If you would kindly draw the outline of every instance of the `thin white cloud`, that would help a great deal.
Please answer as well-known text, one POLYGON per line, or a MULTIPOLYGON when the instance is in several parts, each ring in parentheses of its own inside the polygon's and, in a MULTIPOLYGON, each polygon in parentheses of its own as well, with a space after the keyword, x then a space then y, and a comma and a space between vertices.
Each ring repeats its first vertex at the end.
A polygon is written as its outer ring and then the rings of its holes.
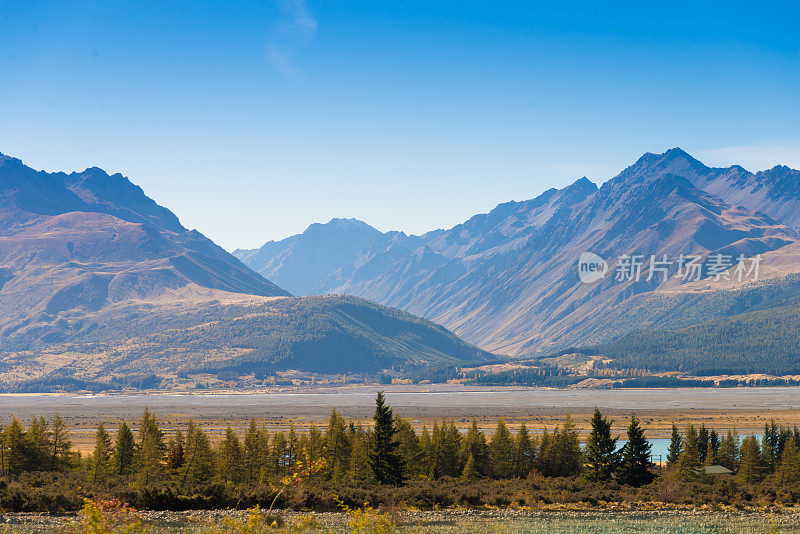
POLYGON ((268 63, 276 70, 285 76, 293 76, 297 74, 298 70, 293 60, 293 55, 300 49, 309 43, 314 36, 318 25, 317 21, 313 16, 306 0, 278 0, 277 4, 282 18, 273 26, 270 38, 266 44, 265 53, 268 63))
POLYGON ((726 167, 732 165, 739 165, 752 172, 768 169, 778 165, 785 165, 796 169, 800 168, 800 146, 764 145, 753 145, 749 146, 737 146, 716 148, 698 151, 696 155, 704 164, 711 166, 726 167))

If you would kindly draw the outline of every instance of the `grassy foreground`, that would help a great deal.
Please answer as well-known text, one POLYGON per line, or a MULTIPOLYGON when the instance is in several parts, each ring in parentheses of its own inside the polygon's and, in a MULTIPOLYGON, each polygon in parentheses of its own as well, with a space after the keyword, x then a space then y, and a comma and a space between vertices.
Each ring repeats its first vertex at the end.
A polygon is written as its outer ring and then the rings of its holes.
POLYGON ((61 516, 14 514, 4 516, 5 532, 23 534, 41 533, 84 534, 146 533, 157 534, 206 534, 229 533, 233 534, 286 533, 356 533, 373 534, 482 532, 503 533, 656 533, 673 534, 783 532, 796 532, 800 527, 800 508, 767 508, 745 511, 721 507, 668 507, 643 503, 627 506, 613 506, 590 509, 560 506, 537 510, 527 508, 499 510, 478 510, 455 509, 432 511, 405 510, 379 511, 368 507, 335 513, 296 513, 268 514, 257 508, 246 510, 171 512, 140 512, 114 501, 88 501, 78 516, 61 516))

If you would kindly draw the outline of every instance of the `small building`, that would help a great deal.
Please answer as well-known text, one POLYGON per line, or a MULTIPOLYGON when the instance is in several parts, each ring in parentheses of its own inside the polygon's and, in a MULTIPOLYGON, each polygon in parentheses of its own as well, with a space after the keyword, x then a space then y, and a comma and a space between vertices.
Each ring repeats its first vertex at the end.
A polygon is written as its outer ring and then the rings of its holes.
POLYGON ((702 471, 707 475, 715 475, 713 476, 722 475, 733 475, 733 471, 723 466, 719 465, 709 465, 707 466, 703 466, 702 471))

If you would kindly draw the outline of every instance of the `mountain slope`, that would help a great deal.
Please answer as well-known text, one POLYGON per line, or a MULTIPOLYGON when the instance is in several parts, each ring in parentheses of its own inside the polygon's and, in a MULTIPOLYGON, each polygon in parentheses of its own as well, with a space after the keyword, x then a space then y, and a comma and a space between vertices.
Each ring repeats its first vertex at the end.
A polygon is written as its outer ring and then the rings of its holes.
POLYGON ((32 170, 16 159, 0 155, 0 381, 45 380, 53 376, 98 380, 126 374, 157 372, 167 377, 212 369, 266 373, 289 368, 330 372, 372 372, 388 367, 408 369, 427 364, 489 359, 493 356, 466 343, 436 324, 356 298, 335 297, 299 300, 250 269, 201 234, 183 227, 173 213, 157 204, 126 178, 93 168, 80 173, 49 173, 32 170))
MULTIPOLYGON (((670 298, 679 302, 688 282, 677 275, 680 256, 698 255, 705 264, 717 255, 753 257, 795 243, 798 193, 797 172, 780 167, 754 175, 738 167, 719 169, 707 167, 678 148, 659 154, 647 154, 599 188, 584 178, 561 190, 550 190, 532 200, 502 204, 455 227, 413 237, 393 231, 377 237, 354 258, 320 281, 320 292, 353 294, 430 318, 485 349, 511 354, 524 354, 566 345, 604 342, 639 328, 658 329, 668 313, 653 314, 644 308, 642 296, 658 294, 659 302, 668 297, 658 291, 671 289, 670 298), (650 270, 645 260, 640 280, 615 281, 614 275, 624 255, 667 257, 671 264, 666 276, 649 277, 650 270), (593 284, 579 283, 577 261, 583 252, 592 252, 608 260, 611 275, 593 284)), ((685 306, 674 306, 669 320, 678 324, 682 317, 695 317, 685 306)))
POLYGON ((378 230, 356 219, 333 219, 325 224, 312 224, 303 233, 277 242, 273 241, 268 242, 258 249, 246 250, 238 249, 232 253, 251 268, 297 295, 306 295, 321 292, 323 288, 320 282, 341 266, 352 262, 360 251, 381 234, 378 230))

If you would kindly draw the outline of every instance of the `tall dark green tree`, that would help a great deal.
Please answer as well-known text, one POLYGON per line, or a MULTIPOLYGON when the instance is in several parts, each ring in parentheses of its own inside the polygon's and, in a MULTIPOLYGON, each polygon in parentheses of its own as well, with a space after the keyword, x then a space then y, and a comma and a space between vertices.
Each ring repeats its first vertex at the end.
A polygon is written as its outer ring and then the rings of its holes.
POLYGON ((131 473, 133 468, 135 449, 134 436, 129 426, 125 422, 121 422, 116 439, 112 461, 113 468, 115 472, 122 475, 126 475, 131 473))
POLYGON ((399 443, 395 436, 397 432, 391 408, 386 404, 383 392, 379 392, 376 398, 376 408, 374 416, 375 425, 372 434, 370 458, 370 465, 375 479, 378 483, 398 486, 403 484, 405 480, 405 467, 403 459, 398 450, 399 443))
POLYGON ((535 459, 535 442, 531 438, 524 422, 522 423, 515 439, 514 452, 514 477, 523 478, 527 477, 531 470, 535 459))
POLYGON ((644 432, 635 416, 632 414, 630 424, 627 430, 627 442, 622 449, 617 477, 620 483, 636 486, 645 485, 652 481, 654 476, 651 470, 653 466, 650 460, 651 445, 645 437, 644 432))
POLYGON ((683 441, 676 425, 673 422, 670 442, 666 458, 667 466, 670 467, 676 464, 683 451, 683 441))
POLYGON ((70 464, 71 449, 72 445, 66 425, 58 413, 56 413, 52 422, 52 465, 53 470, 65 470, 69 468, 70 464))
POLYGON ((98 426, 95 437, 95 446, 91 462, 92 476, 94 483, 104 483, 107 475, 110 471, 112 447, 110 437, 101 422, 98 426))
POLYGON ((764 466, 758 442, 753 435, 743 438, 740 449, 741 459, 737 476, 742 482, 751 483, 757 482, 763 477, 764 471, 764 466))
POLYGON ((490 451, 484 433, 480 431, 477 425, 477 421, 473 418, 471 423, 464 438, 461 442, 461 449, 460 454, 462 463, 466 465, 470 455, 473 457, 473 466, 477 474, 477 478, 488 476, 489 472, 490 451))
POLYGON ((514 440, 503 419, 499 419, 498 423, 489 445, 490 453, 491 473, 494 478, 504 479, 509 478, 514 474, 514 440))
POLYGON ((611 428, 612 422, 602 415, 596 407, 591 422, 591 429, 586 446, 586 468, 585 475, 588 480, 595 481, 604 481, 611 480, 615 473, 617 464, 616 445, 616 438, 611 438, 611 428))

